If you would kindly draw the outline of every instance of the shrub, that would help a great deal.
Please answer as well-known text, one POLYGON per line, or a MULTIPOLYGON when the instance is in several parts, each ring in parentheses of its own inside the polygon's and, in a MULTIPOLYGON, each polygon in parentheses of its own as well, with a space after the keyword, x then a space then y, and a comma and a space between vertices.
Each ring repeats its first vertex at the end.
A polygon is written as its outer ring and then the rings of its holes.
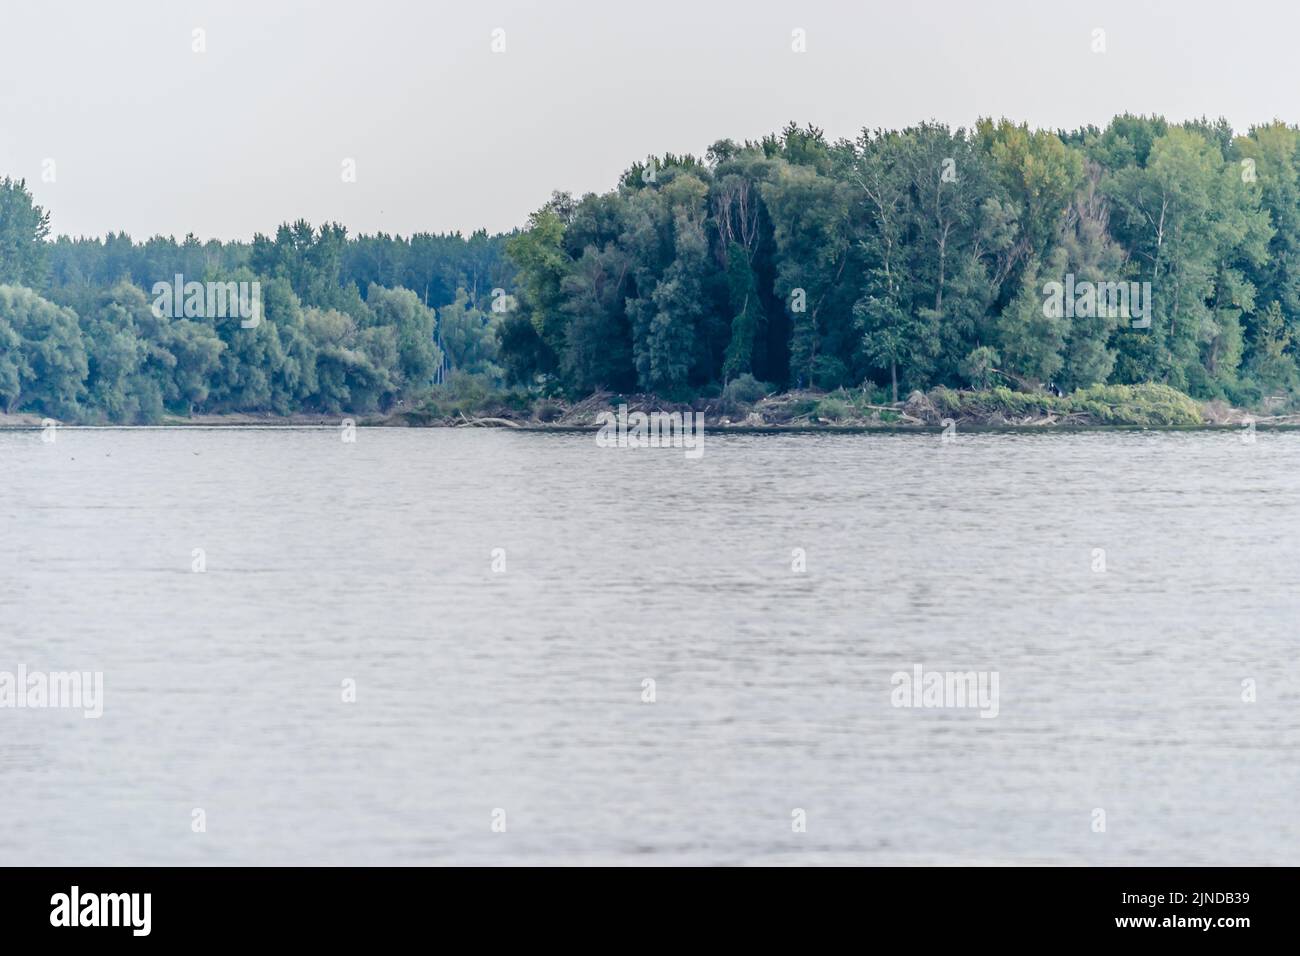
POLYGON ((1137 385, 1095 385, 1075 392, 1066 399, 1075 411, 1085 412, 1100 423, 1141 426, 1192 426, 1204 423, 1200 407, 1193 399, 1179 391, 1164 384, 1148 383, 1137 385))
POLYGON ((939 412, 950 413, 959 411, 962 405, 962 398, 958 393, 944 386, 940 386, 933 389, 929 394, 929 398, 939 412))
POLYGON ((828 396, 817 402, 815 412, 817 417, 828 421, 837 422, 855 417, 855 409, 850 403, 840 398, 828 396))
POLYGON ((761 399, 771 391, 771 387, 758 380, 750 373, 745 373, 727 383, 722 392, 722 401, 725 406, 731 409, 745 405, 751 405, 761 399))
POLYGON ((462 415, 471 416, 495 400, 495 393, 484 378, 455 370, 442 385, 433 386, 421 409, 435 417, 450 418, 462 415))
POLYGON ((962 376, 976 389, 986 389, 990 387, 996 374, 994 370, 1001 360, 997 352, 988 346, 981 346, 972 351, 961 364, 959 370, 962 376))

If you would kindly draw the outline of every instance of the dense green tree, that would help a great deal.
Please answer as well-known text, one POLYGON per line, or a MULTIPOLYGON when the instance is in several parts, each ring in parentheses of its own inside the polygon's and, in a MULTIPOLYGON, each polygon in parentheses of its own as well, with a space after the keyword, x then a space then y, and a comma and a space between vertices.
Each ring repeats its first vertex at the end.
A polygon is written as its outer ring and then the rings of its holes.
POLYGON ((572 260, 563 247, 564 232, 572 214, 570 197, 560 194, 544 207, 529 217, 528 227, 507 242, 508 253, 520 269, 519 294, 537 334, 550 352, 555 355, 563 354, 565 347, 565 332, 569 315, 564 308, 563 281, 572 265, 572 260))
POLYGON ((836 387, 845 383, 847 372, 843 359, 846 343, 857 338, 849 311, 852 273, 848 268, 853 245, 850 227, 850 193, 846 184, 818 173, 815 166, 780 163, 762 186, 761 194, 773 224, 773 241, 777 257, 775 292, 785 307, 791 324, 789 378, 794 385, 836 387))
POLYGON ((29 408, 55 417, 71 417, 77 414, 89 371, 85 348, 75 313, 41 297, 29 289, 10 285, 0 285, 0 335, 11 342, 16 336, 19 359, 13 363, 17 370, 18 392, 8 403, 9 410, 19 407, 29 408))
POLYGON ((1023 272, 1020 291, 1002 311, 995 323, 995 347, 1002 360, 1004 370, 1013 374, 1017 381, 1039 384, 1054 380, 1063 365, 1062 354, 1069 322, 1063 314, 1054 314, 1044 306, 1044 295, 1040 284, 1038 261, 1032 258, 1023 272))
POLYGON ((225 346, 212 327, 200 322, 182 319, 172 321, 168 328, 168 350, 175 360, 173 375, 167 395, 168 402, 188 414, 207 401, 217 371, 221 365, 221 356, 225 346))
POLYGON ((166 383, 174 366, 174 359, 159 334, 167 327, 155 319, 143 291, 124 279, 104 292, 93 306, 81 315, 81 327, 88 358, 88 368, 86 405, 108 421, 116 423, 150 423, 158 421, 165 411, 166 383))
POLYGON ((697 328, 704 310, 704 276, 708 266, 708 245, 704 230, 704 216, 707 188, 701 180, 689 173, 677 177, 656 196, 660 201, 659 217, 671 217, 667 240, 671 245, 671 260, 657 278, 647 296, 640 298, 632 315, 633 357, 641 385, 646 390, 670 395, 679 393, 688 383, 697 343, 697 328))
POLYGON ((500 370, 495 363, 499 346, 496 331, 500 313, 480 310, 471 304, 468 291, 462 288, 457 290, 455 301, 441 308, 438 314, 438 333, 447 371, 458 371, 472 375, 487 376, 495 380, 501 375, 500 370))
POLYGON ((97 421, 153 421, 168 412, 363 412, 420 400, 433 389, 463 402, 502 387, 579 397, 598 390, 654 392, 677 399, 752 391, 757 384, 826 389, 882 382, 892 399, 936 384, 1086 387, 1102 383, 1164 382, 1198 397, 1252 403, 1280 395, 1300 403, 1300 129, 1274 121, 1235 137, 1226 121, 1121 115, 1105 127, 1056 132, 985 119, 966 131, 931 122, 830 143, 820 129, 792 124, 756 141, 719 140, 704 156, 664 154, 630 165, 611 190, 580 197, 557 192, 514 234, 350 235, 340 224, 285 223, 249 243, 127 236, 47 240, 48 220, 22 182, 0 180, 0 283, 8 283, 0 314, 0 408, 97 421), (182 281, 259 283, 264 321, 253 326, 212 314, 171 319, 149 308, 154 283, 182 281), (1059 314, 1047 308, 1049 283, 1088 289, 1081 306, 1059 314), (1128 282, 1140 291, 1127 312, 1095 306, 1128 282))
POLYGON ((22 393, 22 366, 23 355, 21 349, 22 342, 21 338, 5 316, 0 314, 0 408, 7 412, 15 411, 22 393))
POLYGON ((443 357, 435 338, 437 322, 434 310, 428 309, 410 289, 385 289, 372 285, 368 290, 367 303, 374 316, 367 327, 372 330, 391 331, 397 360, 387 364, 396 374, 396 382, 417 389, 430 386, 437 371, 443 364, 443 357))
POLYGON ((317 388, 308 405, 330 413, 349 411, 366 412, 377 410, 389 401, 398 388, 393 376, 398 350, 395 332, 386 326, 360 330, 352 316, 337 311, 309 309, 304 313, 304 323, 316 355, 315 375, 317 388))
POLYGON ((1267 213, 1259 207, 1258 191, 1242 181, 1237 164, 1227 162, 1218 148, 1195 131, 1174 127, 1152 141, 1143 165, 1123 168, 1112 175, 1107 188, 1118 213, 1111 218, 1111 229, 1137 266, 1137 276, 1151 284, 1153 302, 1150 328, 1122 332, 1120 342, 1122 381, 1160 380, 1181 389, 1204 392, 1212 381, 1231 378, 1237 371, 1219 337, 1231 334, 1241 308, 1253 308, 1253 287, 1241 270, 1242 263, 1263 263, 1271 233, 1267 213), (1209 369, 1201 365, 1203 346, 1219 357, 1209 369))
POLYGON ((1292 328, 1288 326, 1280 303, 1274 300, 1263 312, 1255 328, 1255 339, 1248 368, 1248 372, 1261 389, 1269 391, 1277 390, 1288 391, 1295 388, 1298 376, 1294 350, 1296 342, 1292 328))
POLYGON ((49 214, 34 202, 24 180, 6 178, 0 180, 0 284, 12 284, 39 287, 45 276, 48 252, 45 240, 49 230, 49 214))
MULTIPOLYGON (((1076 280, 1094 283, 1124 281, 1128 274, 1123 250, 1109 237, 1107 230, 1109 209, 1100 187, 1102 171, 1099 165, 1091 161, 1086 164, 1084 181, 1067 209, 1061 228, 1059 241, 1039 279, 1064 283, 1067 276, 1072 274, 1076 280)), ((1069 320, 1064 349, 1064 365, 1057 383, 1070 390, 1109 380, 1117 356, 1110 344, 1121 321, 1130 321, 1098 309, 1090 315, 1076 315, 1069 320)))
POLYGON ((603 250, 589 244, 561 282, 566 320, 562 366, 566 379, 580 392, 587 393, 600 388, 628 389, 635 386, 636 374, 632 359, 632 333, 626 314, 625 300, 630 284, 628 256, 613 242, 607 242, 603 250))

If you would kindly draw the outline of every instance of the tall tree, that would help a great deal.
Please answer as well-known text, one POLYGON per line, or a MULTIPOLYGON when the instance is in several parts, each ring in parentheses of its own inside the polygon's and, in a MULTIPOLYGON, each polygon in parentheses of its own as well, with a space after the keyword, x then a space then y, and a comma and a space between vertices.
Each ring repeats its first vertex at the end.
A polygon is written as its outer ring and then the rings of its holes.
POLYGON ((15 180, 7 177, 0 181, 0 284, 15 284, 38 288, 43 285, 47 264, 46 240, 49 230, 49 214, 34 202, 24 180, 15 180))

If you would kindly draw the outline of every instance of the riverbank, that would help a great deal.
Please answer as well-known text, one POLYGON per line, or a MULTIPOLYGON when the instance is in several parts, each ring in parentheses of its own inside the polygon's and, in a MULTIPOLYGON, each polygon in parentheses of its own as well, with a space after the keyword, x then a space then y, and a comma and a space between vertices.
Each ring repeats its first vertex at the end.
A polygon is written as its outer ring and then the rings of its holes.
MULTIPOLYGON (((1196 429, 1239 428, 1252 423, 1260 428, 1300 427, 1300 413, 1279 414, 1272 410, 1250 411, 1216 401, 1201 402, 1163 384, 1095 386, 1059 396, 1043 392, 1015 392, 1005 387, 979 391, 942 388, 914 392, 904 401, 892 404, 873 403, 866 392, 844 389, 833 392, 795 391, 760 396, 750 401, 724 397, 707 398, 688 403, 669 402, 652 395, 624 395, 601 391, 575 403, 551 398, 525 401, 516 393, 480 397, 473 402, 448 402, 436 396, 382 413, 295 414, 235 413, 167 416, 151 427, 337 427, 347 419, 362 427, 498 427, 531 430, 581 430, 598 428, 601 415, 626 405, 629 412, 699 413, 710 430, 746 432, 835 431, 906 431, 949 427, 986 430, 1132 428, 1196 429)), ((34 413, 0 414, 0 429, 40 428, 46 417, 34 413)), ((71 421, 60 425, 94 424, 71 421)))
POLYGON ((1059 396, 1043 392, 1014 392, 1006 388, 958 391, 941 387, 925 392, 915 391, 904 401, 887 405, 874 402, 866 391, 842 389, 832 392, 796 391, 758 396, 749 402, 725 396, 675 404, 651 395, 619 395, 602 391, 574 404, 545 399, 524 410, 505 401, 483 401, 473 408, 449 408, 432 401, 415 409, 390 414, 374 424, 417 426, 465 426, 578 429, 599 427, 601 415, 626 404, 629 412, 699 413, 708 428, 716 431, 903 430, 954 426, 987 429, 1098 428, 1196 428, 1239 427, 1251 421, 1262 426, 1300 426, 1300 414, 1253 412, 1220 402, 1200 402, 1166 385, 1146 384, 1134 386, 1095 386, 1059 396))

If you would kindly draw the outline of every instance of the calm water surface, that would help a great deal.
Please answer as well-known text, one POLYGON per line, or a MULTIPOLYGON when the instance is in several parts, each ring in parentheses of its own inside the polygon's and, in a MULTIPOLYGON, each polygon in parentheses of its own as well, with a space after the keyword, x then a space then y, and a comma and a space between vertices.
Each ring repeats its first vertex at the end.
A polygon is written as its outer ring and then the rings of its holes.
POLYGON ((0 709, 0 864, 889 863, 1300 864, 1300 667, 1296 659, 1300 564, 1300 434, 1138 434, 899 436, 709 436, 701 461, 674 450, 598 449, 592 437, 477 430, 362 430, 350 446, 332 429, 62 430, 50 445, 33 432, 0 433, 0 669, 103 671, 104 716, 91 721, 75 710, 0 709), (891 707, 891 674, 914 667, 999 672, 999 715, 891 707), (807 833, 792 833, 793 809, 807 812, 807 833), (507 832, 491 832, 493 809, 505 809, 507 832), (1092 832, 1093 808, 1106 810, 1106 833, 1092 832), (192 573, 193 549, 205 549, 207 572, 192 573), (807 572, 791 571, 793 549, 805 549, 807 572), (206 812, 207 832, 191 832, 193 809, 206 812), (655 703, 641 702, 645 679, 655 680, 655 703), (347 679, 356 681, 356 703, 341 701, 347 679))

